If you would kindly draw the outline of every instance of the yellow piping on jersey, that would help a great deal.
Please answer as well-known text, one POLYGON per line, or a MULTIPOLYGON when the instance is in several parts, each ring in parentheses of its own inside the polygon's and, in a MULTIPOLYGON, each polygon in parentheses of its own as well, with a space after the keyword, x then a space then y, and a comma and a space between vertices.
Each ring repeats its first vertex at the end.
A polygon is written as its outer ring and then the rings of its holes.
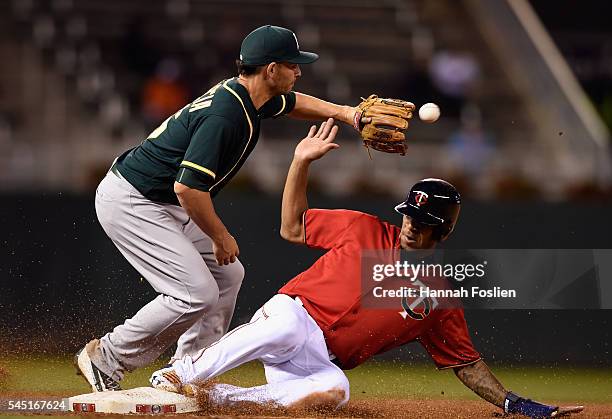
POLYGON ((210 187, 210 191, 211 190, 221 183, 228 175, 230 175, 242 159, 248 148, 253 134, 253 126, 250 118, 241 97, 233 90, 226 84, 230 81, 228 80, 223 83, 223 87, 236 97, 240 103, 244 111, 246 118, 248 122, 250 131, 249 138, 245 147, 239 158, 231 169, 217 182, 210 187))
POLYGON ((186 161, 185 160, 181 162, 180 166, 185 166, 196 169, 197 170, 205 173, 209 175, 214 179, 216 178, 216 174, 212 171, 204 167, 199 165, 192 162, 186 161))
POLYGON ((226 89, 237 98, 241 105, 244 111, 247 120, 249 125, 250 133, 248 142, 249 141, 250 142, 253 132, 253 126, 250 118, 243 102, 241 98, 234 90, 230 88, 227 84, 229 80, 222 85, 226 89))
POLYGON ((282 106, 280 110, 280 111, 273 115, 274 117, 277 116, 283 112, 286 106, 286 100, 284 95, 281 95, 282 101, 282 106))

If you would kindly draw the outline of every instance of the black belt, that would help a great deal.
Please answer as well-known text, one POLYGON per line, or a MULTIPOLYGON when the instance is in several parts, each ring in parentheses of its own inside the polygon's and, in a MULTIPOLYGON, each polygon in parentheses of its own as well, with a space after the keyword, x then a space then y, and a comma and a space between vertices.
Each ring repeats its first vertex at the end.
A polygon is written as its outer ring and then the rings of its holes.
POLYGON ((344 370, 343 366, 342 365, 337 357, 334 358, 330 360, 330 361, 339 368, 344 370))

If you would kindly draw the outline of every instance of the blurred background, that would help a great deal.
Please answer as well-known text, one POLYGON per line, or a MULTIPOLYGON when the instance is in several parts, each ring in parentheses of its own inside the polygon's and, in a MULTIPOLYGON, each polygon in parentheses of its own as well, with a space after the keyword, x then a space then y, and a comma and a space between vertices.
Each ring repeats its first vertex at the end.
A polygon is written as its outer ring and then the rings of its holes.
MULTIPOLYGON (((304 66, 295 90, 353 106, 370 94, 440 104, 443 117, 431 126, 415 119, 408 133, 410 153, 403 157, 373 152, 371 161, 354 131, 344 127, 338 138, 343 147, 317 163, 311 172, 311 206, 352 208, 372 212, 391 222, 401 222, 392 209, 416 179, 440 176, 456 184, 465 199, 460 223, 447 245, 452 248, 557 248, 564 249, 612 248, 612 177, 609 129, 612 125, 612 27, 597 1, 557 2, 550 0, 436 0, 283 0, 0 0, 0 352, 71 351, 128 317, 153 296, 148 284, 124 261, 98 225, 93 206, 93 191, 116 156, 141 142, 165 118, 223 78, 235 75, 235 62, 243 36, 263 23, 289 27, 296 32, 302 49, 319 53, 318 62, 304 66)), ((319 254, 283 243, 278 234, 280 194, 295 143, 306 134, 308 123, 283 118, 264 122, 260 142, 245 166, 217 199, 218 212, 237 238, 247 272, 234 323, 242 322, 282 284, 310 264, 319 254)), ((610 366, 611 310, 581 310, 580 303, 543 311, 475 311, 467 313, 474 339, 487 359, 505 361, 585 363, 610 366)), ((606 307, 607 277, 595 271, 586 280, 595 293, 594 307, 606 307)))
MULTIPOLYGON (((295 89, 339 103, 355 105, 368 94, 409 99, 418 105, 432 101, 441 106, 443 118, 431 126, 415 121, 409 133, 411 152, 403 159, 376 153, 371 163, 351 130, 342 132, 343 151, 323 161, 315 174, 322 192, 338 195, 362 194, 366 190, 400 198, 409 183, 431 173, 454 181, 464 195, 485 200, 516 198, 542 200, 593 199, 610 195, 609 128, 612 124, 612 44, 609 26, 597 8, 571 3, 560 8, 554 1, 525 1, 340 1, 330 5, 322 0, 283 1, 125 0, 2 0, 0 54, 3 64, 0 73, 0 183, 5 191, 31 189, 85 192, 93 189, 115 156, 136 144, 169 115, 222 79, 233 76, 241 39, 254 28, 269 22, 294 29, 304 49, 319 52, 321 60, 303 67, 303 76, 295 89)), ((235 184, 246 184, 268 193, 279 193, 294 143, 304 135, 306 125, 285 119, 265 124, 259 146, 235 184)))

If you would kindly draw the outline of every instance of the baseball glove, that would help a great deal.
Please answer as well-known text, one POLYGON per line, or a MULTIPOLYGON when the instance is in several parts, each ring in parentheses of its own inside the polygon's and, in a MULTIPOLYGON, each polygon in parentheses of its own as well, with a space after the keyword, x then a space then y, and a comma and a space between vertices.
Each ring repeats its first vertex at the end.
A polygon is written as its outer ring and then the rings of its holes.
POLYGON ((406 154, 407 145, 404 131, 409 127, 409 121, 412 117, 412 112, 415 108, 414 104, 410 102, 398 99, 392 99, 380 98, 375 95, 371 95, 366 99, 362 98, 362 102, 357 107, 353 123, 355 128, 360 132, 365 147, 388 153, 399 153, 401 156, 406 154))

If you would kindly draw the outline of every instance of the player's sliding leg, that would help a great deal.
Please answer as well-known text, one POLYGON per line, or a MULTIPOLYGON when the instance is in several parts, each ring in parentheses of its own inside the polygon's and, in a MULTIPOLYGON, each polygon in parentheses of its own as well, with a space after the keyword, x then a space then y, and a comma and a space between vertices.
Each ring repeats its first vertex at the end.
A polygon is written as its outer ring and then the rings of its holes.
POLYGON ((215 387, 212 395, 216 397, 210 400, 226 405, 242 401, 258 401, 264 404, 270 403, 284 406, 307 407, 317 406, 322 407, 336 408, 346 403, 349 399, 349 382, 343 371, 330 361, 327 346, 322 332, 312 318, 308 317, 307 330, 308 339, 301 351, 288 361, 283 363, 268 362, 267 357, 263 356, 267 385, 243 389, 225 385, 221 388, 215 387))
MULTIPOLYGON (((194 357, 186 356, 174 362, 170 369, 180 377, 182 384, 212 378, 226 371, 249 361, 259 359, 265 356, 273 362, 280 363, 292 358, 306 342, 307 312, 291 298, 285 295, 276 295, 257 311, 249 323, 239 326, 225 335, 221 339, 198 352, 194 357)), ((156 375, 166 375, 163 369, 153 374, 151 379, 155 387, 156 375)))
POLYGON ((287 406, 298 404, 305 406, 316 404, 334 408, 345 403, 349 397, 349 383, 343 372, 330 361, 322 332, 301 306, 288 296, 278 294, 258 310, 250 323, 240 326, 203 351, 194 359, 188 356, 177 362, 172 367, 156 371, 151 378, 152 385, 157 388, 193 395, 198 389, 190 383, 212 378, 243 363, 259 358, 265 366, 267 385, 245 388, 219 383, 206 391, 212 404, 229 405, 239 402, 251 402, 287 406))
POLYGON ((316 407, 324 407, 335 409, 345 404, 349 398, 349 386, 347 378, 340 370, 336 371, 331 370, 324 372, 312 374, 303 378, 246 388, 225 384, 216 384, 207 391, 207 398, 210 404, 216 406, 231 406, 245 402, 255 403, 267 406, 299 407, 303 408, 316 407))
POLYGON ((176 351, 171 362, 187 355, 193 356, 200 350, 218 340, 227 332, 233 315, 237 297, 244 275, 244 268, 240 261, 227 265, 219 266, 213 254, 211 239, 203 233, 192 220, 185 226, 184 233, 192 241, 216 281, 219 291, 219 300, 215 307, 208 311, 190 328, 179 338, 176 351))
POLYGON ((330 361, 322 331, 311 318, 308 317, 306 334, 308 338, 300 351, 288 361, 281 363, 267 362, 271 359, 267 356, 261 357, 264 362, 267 385, 245 388, 224 384, 217 384, 207 391, 209 402, 214 405, 229 406, 242 402, 252 402, 264 405, 292 407, 325 407, 334 409, 346 403, 349 398, 349 382, 344 373, 330 361))

